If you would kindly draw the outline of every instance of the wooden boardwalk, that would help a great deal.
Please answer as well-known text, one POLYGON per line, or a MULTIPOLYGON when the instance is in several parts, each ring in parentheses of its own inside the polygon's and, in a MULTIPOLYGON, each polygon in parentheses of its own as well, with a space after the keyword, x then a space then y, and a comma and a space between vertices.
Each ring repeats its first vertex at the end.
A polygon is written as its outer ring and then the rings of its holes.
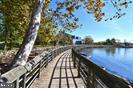
POLYGON ((71 56, 71 50, 68 50, 64 52, 55 58, 54 57, 53 61, 50 62, 46 68, 45 67, 41 73, 40 78, 35 80, 33 84, 32 83, 31 88, 85 88, 85 87, 81 78, 78 77, 77 74, 78 73, 76 68, 73 67, 73 64, 71 56))

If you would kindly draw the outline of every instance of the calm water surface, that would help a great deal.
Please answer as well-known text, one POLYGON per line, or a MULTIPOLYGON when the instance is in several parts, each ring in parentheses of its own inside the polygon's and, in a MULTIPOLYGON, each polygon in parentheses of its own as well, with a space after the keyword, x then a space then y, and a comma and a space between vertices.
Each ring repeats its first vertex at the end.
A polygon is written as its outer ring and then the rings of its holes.
POLYGON ((125 78, 129 81, 133 83, 133 48, 95 48, 93 49, 88 49, 81 52, 82 53, 87 54, 87 57, 91 57, 91 61, 92 61, 96 64, 100 66, 105 68, 105 69, 113 74, 118 75, 125 78))

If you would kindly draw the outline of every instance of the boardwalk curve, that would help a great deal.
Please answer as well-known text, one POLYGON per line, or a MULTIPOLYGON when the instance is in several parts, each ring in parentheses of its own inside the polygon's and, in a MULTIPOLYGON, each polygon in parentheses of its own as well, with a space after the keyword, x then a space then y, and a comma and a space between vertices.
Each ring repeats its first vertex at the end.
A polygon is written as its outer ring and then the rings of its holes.
POLYGON ((43 68, 45 69, 41 72, 40 77, 41 78, 34 80, 36 81, 32 84, 31 88, 84 88, 84 85, 82 79, 78 77, 78 73, 76 68, 73 67, 73 64, 71 54, 71 50, 68 50, 64 52, 55 58, 54 57, 53 62, 52 60, 46 68, 43 68))

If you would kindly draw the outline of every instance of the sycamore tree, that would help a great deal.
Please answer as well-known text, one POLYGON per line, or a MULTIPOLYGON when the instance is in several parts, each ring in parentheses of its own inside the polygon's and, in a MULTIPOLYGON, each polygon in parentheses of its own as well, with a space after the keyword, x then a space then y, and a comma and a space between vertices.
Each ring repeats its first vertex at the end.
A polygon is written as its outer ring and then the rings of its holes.
MULTIPOLYGON (((86 9, 86 10, 88 14, 92 14, 95 18, 96 21, 101 21, 105 15, 105 14, 102 9, 107 6, 104 0, 56 0, 58 1, 52 0, 34 0, 34 2, 31 7, 30 9, 32 8, 32 14, 29 23, 28 28, 26 31, 26 33, 21 46, 20 47, 11 64, 12 67, 15 67, 19 65, 25 65, 27 61, 29 55, 32 49, 37 36, 41 21, 42 16, 46 22, 44 22, 44 30, 47 29, 51 30, 51 29, 55 31, 59 29, 60 30, 67 30, 71 31, 71 30, 79 28, 82 25, 78 24, 78 20, 77 16, 76 18, 74 12, 79 9, 82 8, 86 9), (50 3, 55 4, 55 6, 54 8, 50 6, 52 4, 50 3), (34 7, 33 9, 32 7, 33 5, 34 7)), ((122 13, 122 7, 127 8, 129 3, 131 3, 131 1, 123 0, 108 0, 108 2, 110 2, 116 10, 116 14, 114 16, 110 17, 107 19, 105 19, 105 21, 114 19, 115 18, 119 18, 125 15, 125 13, 122 13)), ((27 1, 29 2, 25 2, 28 0, 13 0, 17 5, 17 2, 25 1, 23 4, 25 5, 24 3, 31 3, 30 0, 27 1)), ((2 0, 3 3, 9 0, 2 0)), ((6 14, 10 15, 9 13, 6 14)), ((26 13, 21 13, 24 14, 26 13)), ((18 17, 20 16, 19 14, 18 17)), ((6 27, 9 25, 5 26, 6 27)), ((9 4, 8 2, 7 4, 9 4)), ((8 7, 7 9, 9 9, 8 7)), ((17 14, 16 12, 15 14, 17 14)))

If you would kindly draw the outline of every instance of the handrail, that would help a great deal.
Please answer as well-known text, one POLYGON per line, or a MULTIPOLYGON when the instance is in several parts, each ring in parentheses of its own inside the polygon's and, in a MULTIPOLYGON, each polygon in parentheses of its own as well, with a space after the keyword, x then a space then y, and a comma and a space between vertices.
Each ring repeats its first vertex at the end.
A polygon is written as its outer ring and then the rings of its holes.
POLYGON ((19 66, 3 74, 2 75, 0 80, 2 80, 4 84, 5 83, 12 83, 14 87, 12 88, 29 88, 32 83, 33 83, 36 78, 39 78, 40 74, 40 72, 44 69, 42 68, 46 67, 51 60, 64 51, 68 50, 69 49, 73 47, 71 46, 63 46, 59 47, 50 51, 47 52, 45 51, 41 54, 37 56, 33 59, 28 62, 25 66, 19 66))
MULTIPOLYGON (((88 59, 80 54, 79 51, 79 50, 84 48, 85 50, 85 47, 78 47, 78 46, 72 49, 72 55, 74 66, 75 67, 78 69, 78 76, 82 78, 87 88, 133 88, 129 85, 131 84, 126 80, 118 76, 112 74, 106 71, 100 67, 98 66, 88 59)), ((90 47, 89 45, 88 47, 90 47)))

